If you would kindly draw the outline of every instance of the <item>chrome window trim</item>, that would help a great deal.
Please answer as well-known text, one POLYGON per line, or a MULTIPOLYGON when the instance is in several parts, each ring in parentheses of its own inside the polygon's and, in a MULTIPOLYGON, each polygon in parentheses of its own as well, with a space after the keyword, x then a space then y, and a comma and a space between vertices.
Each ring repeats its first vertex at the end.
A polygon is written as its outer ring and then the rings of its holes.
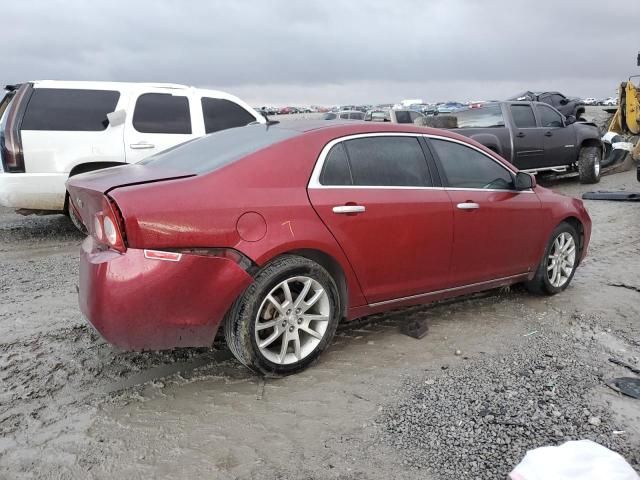
POLYGON ((530 193, 534 193, 532 189, 524 190, 502 189, 465 188, 455 187, 434 187, 406 186, 386 186, 324 185, 320 183, 319 178, 327 156, 330 150, 337 144, 349 140, 362 138, 394 136, 403 137, 412 137, 418 139, 420 137, 448 141, 459 144, 472 149, 478 152, 515 175, 518 171, 505 164, 489 155, 478 147, 457 139, 431 134, 400 132, 370 132, 372 133, 354 134, 348 135, 334 139, 329 142, 323 147, 314 167, 312 174, 307 186, 308 189, 362 189, 435 190, 495 192, 530 193))

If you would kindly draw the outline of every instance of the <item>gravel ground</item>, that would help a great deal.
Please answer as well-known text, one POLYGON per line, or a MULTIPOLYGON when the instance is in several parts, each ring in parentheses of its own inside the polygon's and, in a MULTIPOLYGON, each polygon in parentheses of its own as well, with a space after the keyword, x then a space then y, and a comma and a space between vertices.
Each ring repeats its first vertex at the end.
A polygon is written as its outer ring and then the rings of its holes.
MULTIPOLYGON (((612 356, 640 366, 640 278, 640 207, 634 203, 586 202, 595 225, 589 255, 565 293, 552 297, 533 297, 519 288, 491 292, 452 302, 400 310, 341 326, 331 347, 311 369, 286 379, 264 381, 240 366, 221 342, 210 349, 184 349, 170 352, 124 353, 111 348, 89 328, 77 308, 76 289, 80 236, 63 216, 21 217, 5 209, 0 212, 0 478, 191 478, 199 476, 226 479, 400 479, 501 478, 521 459, 527 449, 575 438, 591 438, 618 451, 637 467, 640 444, 639 401, 616 394, 604 384, 609 378, 633 374, 607 361, 612 356), (429 318, 429 334, 420 341, 399 334, 399 327, 409 319, 429 318)), ((606 176, 596 188, 640 190, 633 171, 606 176)), ((572 179, 553 181, 553 189, 576 196, 589 189, 572 179)))

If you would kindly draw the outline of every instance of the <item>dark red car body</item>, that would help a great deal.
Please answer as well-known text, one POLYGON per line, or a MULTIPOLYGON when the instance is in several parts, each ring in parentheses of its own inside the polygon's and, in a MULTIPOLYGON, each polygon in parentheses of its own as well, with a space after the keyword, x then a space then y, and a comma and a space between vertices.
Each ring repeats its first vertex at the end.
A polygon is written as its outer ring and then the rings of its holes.
MULTIPOLYGON (((117 212, 125 247, 121 252, 107 248, 90 235, 82 246, 80 273, 80 308, 96 328, 110 343, 125 349, 163 349, 184 346, 209 346, 233 301, 252 283, 252 276, 262 266, 283 253, 296 253, 321 263, 336 279, 343 300, 343 318, 348 320, 394 308, 432 301, 532 279, 553 229, 567 218, 579 227, 581 238, 580 260, 586 255, 592 223, 580 200, 559 195, 537 185, 529 192, 452 189, 314 188, 310 180, 323 149, 333 141, 346 136, 374 134, 411 134, 453 139, 483 151, 515 173, 515 168, 475 141, 447 131, 379 123, 293 123, 266 128, 288 130, 287 138, 249 153, 211 172, 196 172, 177 164, 169 169, 150 164, 124 166, 74 177, 67 182, 72 205, 92 233, 92 218, 108 198, 117 212), (360 215, 332 215, 334 205, 367 204, 367 213, 360 215), (458 210, 453 205, 469 201, 477 202, 481 208, 473 212, 458 210), (168 252, 170 258, 157 258, 168 252)), ((208 136, 196 142, 213 142, 216 137, 208 136)), ((262 125, 243 129, 265 129, 262 125)))

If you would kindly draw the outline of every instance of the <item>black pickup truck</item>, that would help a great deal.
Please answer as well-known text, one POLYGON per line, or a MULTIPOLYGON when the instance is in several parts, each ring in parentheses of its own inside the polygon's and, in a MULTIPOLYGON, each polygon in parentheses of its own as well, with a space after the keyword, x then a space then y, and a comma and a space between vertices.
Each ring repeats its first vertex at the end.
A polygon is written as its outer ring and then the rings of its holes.
POLYGON ((480 107, 457 112, 447 115, 456 118, 450 126, 456 132, 471 138, 493 150, 522 170, 534 173, 547 171, 552 172, 578 172, 581 183, 597 183, 600 178, 600 162, 602 158, 603 148, 598 129, 593 123, 577 122, 574 116, 566 117, 546 103, 521 101, 488 102, 480 107))

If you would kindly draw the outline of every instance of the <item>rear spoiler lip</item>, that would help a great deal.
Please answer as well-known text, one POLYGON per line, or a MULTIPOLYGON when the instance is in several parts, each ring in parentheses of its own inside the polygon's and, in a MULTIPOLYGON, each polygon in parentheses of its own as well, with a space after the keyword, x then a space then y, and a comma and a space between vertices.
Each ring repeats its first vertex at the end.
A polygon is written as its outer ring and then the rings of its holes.
POLYGON ((195 174, 186 174, 182 175, 171 177, 155 179, 145 180, 117 185, 110 187, 105 191, 103 193, 106 195, 116 189, 121 188, 139 185, 149 184, 154 183, 168 181, 183 179, 198 176, 195 174))

